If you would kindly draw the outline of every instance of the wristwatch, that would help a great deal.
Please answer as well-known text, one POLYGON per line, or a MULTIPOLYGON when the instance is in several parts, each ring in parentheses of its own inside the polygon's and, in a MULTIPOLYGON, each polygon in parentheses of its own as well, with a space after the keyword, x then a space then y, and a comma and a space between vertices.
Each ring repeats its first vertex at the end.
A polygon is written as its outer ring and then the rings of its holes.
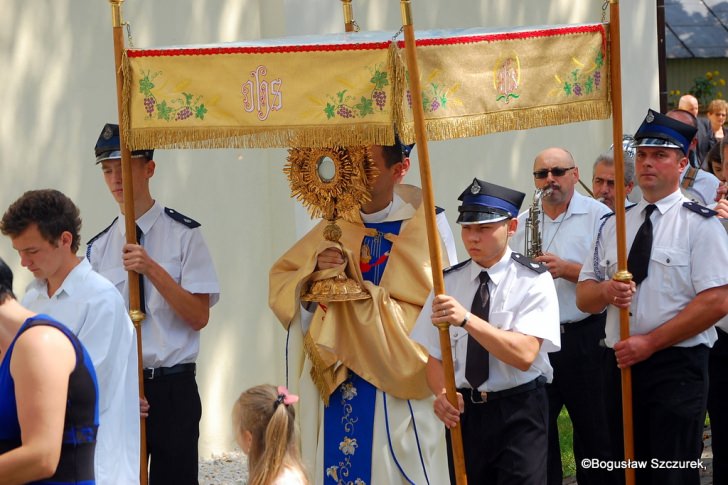
POLYGON ((468 323, 471 316, 471 313, 467 311, 463 320, 460 325, 461 328, 466 326, 465 325, 468 323))

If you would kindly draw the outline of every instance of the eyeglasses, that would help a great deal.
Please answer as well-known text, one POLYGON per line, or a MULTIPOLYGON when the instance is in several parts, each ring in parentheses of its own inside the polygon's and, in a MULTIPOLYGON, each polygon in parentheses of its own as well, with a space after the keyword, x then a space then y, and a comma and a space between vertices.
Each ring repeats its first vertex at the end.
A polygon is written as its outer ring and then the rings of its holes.
POLYGON ((544 169, 533 172, 533 176, 537 179, 543 179, 547 178, 549 173, 552 173, 554 177, 560 177, 566 174, 570 170, 574 169, 575 167, 562 168, 560 167, 555 167, 550 169, 544 169))

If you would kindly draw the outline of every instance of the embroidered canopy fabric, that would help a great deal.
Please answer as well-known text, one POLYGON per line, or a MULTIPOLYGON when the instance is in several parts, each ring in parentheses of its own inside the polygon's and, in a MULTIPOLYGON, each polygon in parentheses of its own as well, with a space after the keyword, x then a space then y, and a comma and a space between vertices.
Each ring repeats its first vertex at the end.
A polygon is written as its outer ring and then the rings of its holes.
MULTIPOLYGON (((258 42, 126 50, 124 58, 124 101, 123 132, 130 149, 319 146, 381 144, 393 144, 395 126, 404 142, 414 142, 414 128, 403 41, 393 41, 389 33, 369 32, 286 38, 258 42)), ((428 140, 440 140, 610 117, 607 34, 603 24, 582 24, 498 31, 479 29, 424 31, 415 33, 428 140)))

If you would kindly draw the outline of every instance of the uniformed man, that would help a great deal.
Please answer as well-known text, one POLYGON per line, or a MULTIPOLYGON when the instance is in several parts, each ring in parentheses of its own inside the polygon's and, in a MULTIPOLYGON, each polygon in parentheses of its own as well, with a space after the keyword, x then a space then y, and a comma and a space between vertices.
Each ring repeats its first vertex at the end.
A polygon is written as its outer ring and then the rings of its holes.
MULTIPOLYGON (((445 271, 445 294, 434 297, 431 291, 410 337, 425 346, 429 354, 427 365, 427 382, 435 396, 434 413, 450 429, 460 420, 462 428, 467 476, 470 483, 545 483, 547 450, 547 398, 544 385, 553 378, 547 352, 558 350, 560 345, 558 306, 553 280, 546 267, 510 250, 507 243, 519 224, 516 217, 524 197, 523 193, 475 179, 461 195, 458 222, 461 226, 462 240, 471 258, 445 271), (432 324, 449 324, 459 408, 452 406, 446 399, 438 329, 432 324)), ((451 477, 454 470, 450 456, 451 477)))
POLYGON ((635 136, 637 142, 636 165, 637 181, 643 193, 643 199, 626 213, 626 240, 629 253, 627 266, 633 277, 630 284, 611 279, 617 270, 617 246, 615 218, 611 217, 604 226, 594 252, 585 259, 577 288, 577 303, 584 312, 599 312, 607 308, 606 342, 613 364, 608 367, 613 385, 610 390, 612 439, 621 451, 621 432, 619 368, 632 367, 632 377, 635 459, 647 461, 647 468, 636 470, 637 483, 696 484, 700 483, 699 470, 690 466, 700 459, 708 385, 708 353, 716 338, 713 324, 727 312, 728 292, 728 247, 725 232, 712 211, 688 201, 679 191, 679 180, 688 163, 687 155, 695 128, 650 110, 635 136), (630 336, 622 341, 619 334, 619 308, 630 308, 630 336), (682 463, 679 467, 666 468, 654 463, 682 463))
POLYGON ((149 405, 147 421, 147 449, 150 456, 150 484, 196 484, 198 475, 198 444, 201 404, 195 377, 197 356, 199 349, 199 331, 208 324, 209 310, 219 299, 219 286, 211 257, 197 222, 172 209, 166 208, 152 198, 148 182, 155 172, 152 150, 132 151, 131 168, 138 244, 126 244, 123 197, 118 125, 106 124, 95 147, 96 163, 101 165, 105 181, 120 210, 119 216, 103 231, 88 242, 87 256, 94 269, 111 281, 128 301, 127 271, 132 270, 140 274, 141 308, 146 316, 142 324, 144 381, 144 392, 149 405))

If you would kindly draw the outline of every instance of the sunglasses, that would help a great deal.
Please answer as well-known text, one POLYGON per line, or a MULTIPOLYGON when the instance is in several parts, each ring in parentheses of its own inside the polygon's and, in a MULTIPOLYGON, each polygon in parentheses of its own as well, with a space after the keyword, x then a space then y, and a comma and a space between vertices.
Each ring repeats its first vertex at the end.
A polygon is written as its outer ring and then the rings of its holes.
POLYGON ((560 177, 566 174, 570 170, 574 169, 575 167, 562 168, 560 167, 555 167, 550 169, 544 169, 533 172, 533 176, 537 179, 543 179, 547 178, 549 173, 552 173, 554 177, 560 177))

